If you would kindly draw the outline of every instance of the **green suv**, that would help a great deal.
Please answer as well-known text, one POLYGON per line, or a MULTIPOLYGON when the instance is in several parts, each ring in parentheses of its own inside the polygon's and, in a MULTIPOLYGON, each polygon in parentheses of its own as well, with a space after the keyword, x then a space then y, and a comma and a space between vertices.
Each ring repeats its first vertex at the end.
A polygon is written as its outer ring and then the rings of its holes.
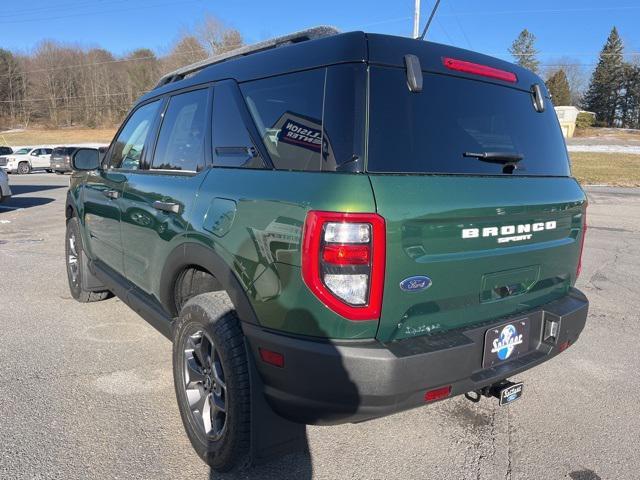
POLYGON ((556 356, 577 340, 587 320, 588 299, 573 287, 579 274, 586 224, 586 196, 571 174, 566 148, 546 86, 536 74, 507 62, 462 49, 405 38, 358 32, 339 34, 328 28, 317 28, 248 47, 172 72, 136 103, 102 160, 95 150, 77 150, 67 201, 66 255, 71 293, 82 303, 115 294, 172 341, 176 396, 187 433, 197 453, 216 470, 230 469, 248 455, 264 428, 262 412, 269 411, 286 425, 358 422, 464 394, 472 401, 495 395, 503 405, 522 396, 522 384, 507 379, 556 356))

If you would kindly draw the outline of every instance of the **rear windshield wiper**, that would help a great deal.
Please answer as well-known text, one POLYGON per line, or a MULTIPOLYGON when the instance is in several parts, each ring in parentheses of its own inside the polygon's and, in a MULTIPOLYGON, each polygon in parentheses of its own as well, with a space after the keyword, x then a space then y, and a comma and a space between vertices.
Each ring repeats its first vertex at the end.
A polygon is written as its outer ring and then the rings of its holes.
POLYGON ((500 152, 464 152, 462 157, 469 157, 476 158, 482 161, 493 163, 504 164, 514 164, 520 161, 524 158, 524 155, 518 153, 500 152))

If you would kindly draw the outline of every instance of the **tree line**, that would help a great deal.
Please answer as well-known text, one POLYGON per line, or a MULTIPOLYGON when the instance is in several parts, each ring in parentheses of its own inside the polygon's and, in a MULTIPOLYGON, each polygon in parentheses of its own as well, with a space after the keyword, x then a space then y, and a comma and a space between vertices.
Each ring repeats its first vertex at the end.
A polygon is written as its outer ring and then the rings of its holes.
POLYGON ((80 125, 91 127, 110 126, 119 123, 139 96, 153 88, 163 74, 178 68, 233 49, 243 45, 242 35, 236 30, 228 27, 215 17, 207 16, 190 32, 184 32, 171 48, 168 54, 161 56, 146 48, 139 48, 121 57, 101 48, 87 49, 50 40, 39 43, 30 55, 22 55, 0 48, 0 129, 20 126, 25 128, 33 124, 57 127, 80 125))
POLYGON ((629 59, 625 58, 624 45, 614 25, 601 51, 586 90, 581 89, 582 82, 575 64, 557 64, 543 72, 539 72, 540 63, 537 57, 538 52, 535 46, 535 36, 526 29, 519 34, 509 50, 518 64, 535 72, 543 74, 555 105, 573 105, 596 114, 595 125, 609 127, 640 128, 640 57, 636 54, 632 54, 629 59))
MULTIPOLYGON (((183 33, 166 55, 160 56, 146 48, 139 48, 121 57, 101 48, 87 49, 50 40, 40 42, 29 55, 13 53, 0 47, 0 128, 21 126, 25 128, 33 124, 60 127, 79 125, 94 127, 118 124, 138 97, 153 88, 161 75, 175 69, 233 49, 243 45, 243 38, 237 30, 228 27, 215 17, 207 15, 192 31, 183 33)), ((614 26, 605 44, 587 86, 586 73, 579 63, 569 58, 560 58, 542 72, 534 34, 525 29, 518 36, 509 49, 517 64, 543 75, 555 105, 573 105, 595 113, 597 126, 640 128, 640 62, 637 56, 631 61, 625 60, 623 41, 614 26)))

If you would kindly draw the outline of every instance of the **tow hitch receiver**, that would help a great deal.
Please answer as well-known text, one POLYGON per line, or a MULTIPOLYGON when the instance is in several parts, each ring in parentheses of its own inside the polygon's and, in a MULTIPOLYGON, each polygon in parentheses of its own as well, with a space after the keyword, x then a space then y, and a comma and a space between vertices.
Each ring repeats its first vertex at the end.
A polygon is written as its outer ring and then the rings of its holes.
POLYGON ((487 387, 486 387, 481 390, 466 393, 465 397, 469 400, 475 403, 480 401, 481 396, 498 398, 500 406, 506 405, 515 401, 522 397, 523 389, 523 382, 513 382, 505 380, 487 387))
POLYGON ((490 395, 499 399, 499 405, 502 406, 513 402, 521 398, 523 391, 523 383, 521 382, 514 383, 509 381, 505 381, 491 386, 489 390, 490 395))

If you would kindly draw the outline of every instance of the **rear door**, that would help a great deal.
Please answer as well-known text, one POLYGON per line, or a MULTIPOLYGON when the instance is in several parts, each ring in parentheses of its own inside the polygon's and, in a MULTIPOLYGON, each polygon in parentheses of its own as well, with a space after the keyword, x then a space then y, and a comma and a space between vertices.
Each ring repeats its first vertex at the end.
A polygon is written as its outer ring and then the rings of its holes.
POLYGON ((378 338, 388 340, 440 332, 500 318, 529 309, 563 296, 574 283, 579 257, 585 195, 570 174, 566 149, 550 100, 542 113, 535 110, 531 93, 502 83, 425 72, 423 93, 408 92, 404 69, 372 67, 368 169, 379 213, 386 219, 388 254, 383 306, 378 338), (484 152, 500 153, 502 160, 483 161, 477 157, 484 152), (502 161, 515 156, 523 159, 507 163, 502 161), (418 282, 404 281, 413 276, 421 277, 418 282))
POLYGON ((149 152, 142 169, 127 172, 123 197, 120 203, 125 273, 127 278, 147 293, 157 292, 164 263, 162 259, 167 257, 187 231, 193 203, 198 189, 205 175, 205 141, 209 122, 211 88, 200 88, 172 95, 165 106, 154 151, 149 152))

